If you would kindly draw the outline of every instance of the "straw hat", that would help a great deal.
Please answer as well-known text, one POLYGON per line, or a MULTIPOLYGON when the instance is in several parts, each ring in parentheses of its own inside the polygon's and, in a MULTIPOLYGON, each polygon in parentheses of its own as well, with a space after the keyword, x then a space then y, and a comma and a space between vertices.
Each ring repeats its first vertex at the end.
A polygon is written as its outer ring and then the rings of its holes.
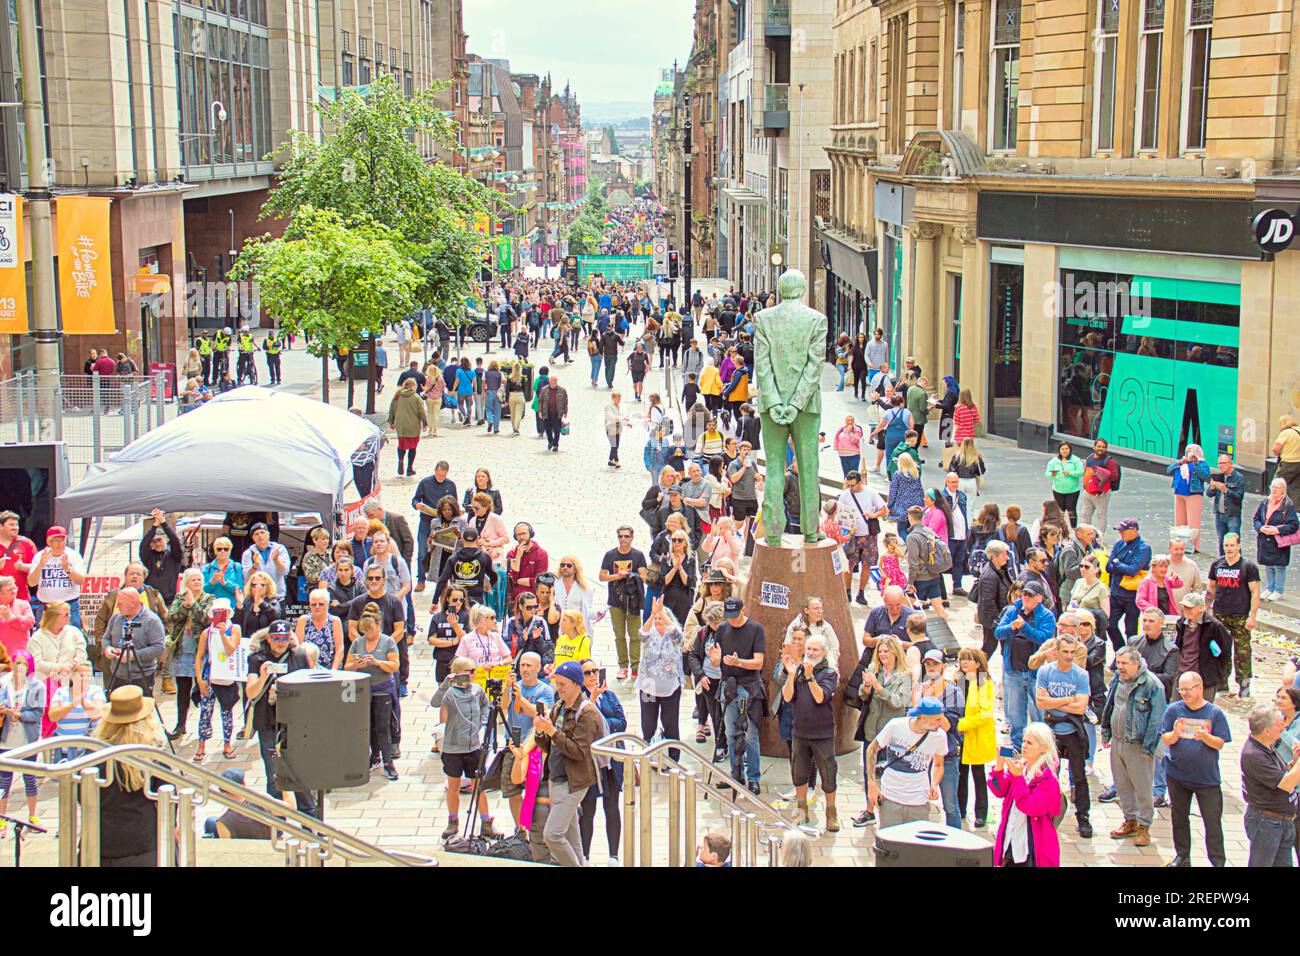
POLYGON ((138 686, 128 685, 114 690, 110 697, 110 709, 102 718, 104 722, 116 724, 132 723, 148 716, 152 710, 154 703, 153 697, 146 697, 138 686))

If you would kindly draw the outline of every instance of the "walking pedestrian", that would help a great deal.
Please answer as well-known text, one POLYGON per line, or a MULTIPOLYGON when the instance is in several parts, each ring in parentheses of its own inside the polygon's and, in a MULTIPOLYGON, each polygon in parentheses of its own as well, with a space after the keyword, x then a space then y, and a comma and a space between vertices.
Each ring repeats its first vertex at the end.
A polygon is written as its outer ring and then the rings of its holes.
POLYGON ((1046 474, 1052 481, 1053 496, 1057 505, 1068 515, 1070 524, 1078 524, 1077 506, 1084 472, 1084 463, 1074 455, 1071 446, 1063 441, 1059 447, 1057 456, 1051 459, 1047 465, 1046 474))

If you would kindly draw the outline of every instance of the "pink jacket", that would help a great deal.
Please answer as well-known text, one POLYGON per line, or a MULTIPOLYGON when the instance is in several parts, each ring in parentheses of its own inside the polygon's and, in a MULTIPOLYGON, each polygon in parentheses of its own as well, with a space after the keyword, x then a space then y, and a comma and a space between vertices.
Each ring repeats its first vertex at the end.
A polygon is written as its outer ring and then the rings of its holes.
POLYGON ((1058 836, 1053 821, 1054 815, 1059 812, 1061 793, 1059 781, 1050 768, 1044 766, 1032 782, 1003 771, 994 770, 989 779, 989 789, 1002 800, 1002 811, 994 851, 994 867, 1001 866, 1004 840, 1012 803, 1028 817, 1034 853, 1034 862, 1037 867, 1060 867, 1060 850, 1058 836))
POLYGON ((710 532, 703 540, 699 549, 702 555, 709 557, 711 563, 723 559, 727 559, 731 561, 734 568, 738 568, 740 559, 743 555, 744 545, 742 537, 738 534, 722 535, 710 532))
POLYGON ((0 640, 11 655, 26 648, 30 634, 35 624, 33 612, 29 601, 16 597, 10 606, 11 616, 8 620, 0 622, 0 640))
POLYGON ((925 509, 922 523, 933 532, 942 541, 948 541, 949 533, 947 520, 943 512, 935 507, 925 509))
MULTIPOLYGON (((1136 604, 1140 612, 1148 607, 1157 607, 1157 583, 1154 575, 1148 573, 1139 584, 1136 593, 1136 604)), ((1168 571, 1165 580, 1165 588, 1170 607, 1174 609, 1176 613, 1179 606, 1174 594, 1174 589, 1183 587, 1183 580, 1177 575, 1168 571)))

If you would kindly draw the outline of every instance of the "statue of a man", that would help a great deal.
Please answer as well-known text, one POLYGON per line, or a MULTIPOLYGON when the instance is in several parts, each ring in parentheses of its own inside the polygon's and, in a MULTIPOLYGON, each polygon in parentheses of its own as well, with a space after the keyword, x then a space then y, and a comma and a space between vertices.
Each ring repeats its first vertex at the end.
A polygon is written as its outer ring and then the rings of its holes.
POLYGON ((768 457, 763 506, 763 520, 767 545, 779 547, 786 522, 784 499, 784 453, 792 437, 800 492, 800 528, 807 543, 815 543, 819 538, 820 496, 818 482, 818 457, 821 408, 820 380, 826 352, 827 320, 823 314, 802 304, 807 282, 800 270, 789 270, 782 275, 778 284, 779 305, 758 312, 754 322, 754 363, 763 446, 768 457))

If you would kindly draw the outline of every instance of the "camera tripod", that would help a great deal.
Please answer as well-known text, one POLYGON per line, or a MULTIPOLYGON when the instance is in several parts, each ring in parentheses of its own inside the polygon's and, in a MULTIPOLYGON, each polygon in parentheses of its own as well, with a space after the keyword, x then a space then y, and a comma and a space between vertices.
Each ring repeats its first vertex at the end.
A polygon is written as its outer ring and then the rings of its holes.
POLYGON ((32 824, 25 820, 0 814, 0 819, 14 826, 14 864, 15 868, 21 867, 21 850, 24 831, 28 830, 34 833, 41 834, 48 833, 47 829, 32 824))
MULTIPOLYGON (((117 676, 123 664, 130 660, 134 661, 143 674, 143 668, 140 664, 133 640, 126 636, 126 625, 123 621, 124 636, 119 648, 120 654, 106 683, 106 687, 111 686, 116 690, 117 676)), ((154 712, 160 727, 165 729, 166 725, 161 714, 156 696, 152 694, 147 694, 153 701, 154 712)), ((170 750, 174 756, 176 752, 172 739, 164 732, 164 737, 170 750)), ((126 669, 126 675, 130 674, 131 669, 129 664, 126 669)), ((107 696, 112 691, 105 691, 107 696)))
POLYGON ((484 781, 490 753, 494 753, 498 746, 497 726, 502 717, 500 704, 502 694, 500 690, 494 690, 488 697, 491 710, 485 730, 478 765, 478 770, 470 792, 470 811, 466 815, 466 822, 462 838, 467 839, 474 836, 480 821, 478 806, 478 799, 484 788, 484 781))

